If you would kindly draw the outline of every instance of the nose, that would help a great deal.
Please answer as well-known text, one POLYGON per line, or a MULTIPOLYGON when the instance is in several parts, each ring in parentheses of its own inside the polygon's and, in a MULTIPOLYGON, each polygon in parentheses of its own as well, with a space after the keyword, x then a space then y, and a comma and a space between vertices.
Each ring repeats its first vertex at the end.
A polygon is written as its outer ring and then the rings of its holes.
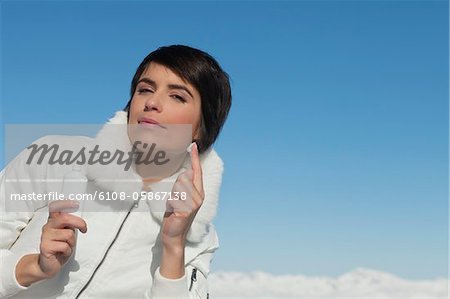
POLYGON ((159 112, 163 111, 162 110, 162 102, 160 96, 155 93, 153 95, 146 100, 145 104, 144 111, 149 111, 153 110, 159 112))

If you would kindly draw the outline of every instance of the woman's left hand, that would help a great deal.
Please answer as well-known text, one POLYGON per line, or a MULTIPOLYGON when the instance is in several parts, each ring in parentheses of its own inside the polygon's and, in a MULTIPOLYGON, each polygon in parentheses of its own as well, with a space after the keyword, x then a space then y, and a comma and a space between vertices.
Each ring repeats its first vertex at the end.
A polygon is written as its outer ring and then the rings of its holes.
POLYGON ((187 234, 196 215, 203 202, 204 198, 203 182, 201 165, 198 150, 197 144, 193 144, 191 152, 191 162, 192 168, 187 170, 179 175, 172 189, 173 195, 178 193, 180 199, 176 200, 168 200, 162 226, 162 241, 165 246, 174 247, 172 246, 184 248, 187 234), (181 201, 181 195, 186 194, 186 199, 181 201))

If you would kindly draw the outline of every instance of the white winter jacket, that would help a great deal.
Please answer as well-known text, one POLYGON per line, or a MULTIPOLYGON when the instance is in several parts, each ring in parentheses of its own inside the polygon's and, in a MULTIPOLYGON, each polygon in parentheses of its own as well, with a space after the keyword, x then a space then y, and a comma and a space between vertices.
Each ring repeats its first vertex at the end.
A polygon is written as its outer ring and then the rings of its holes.
MULTIPOLYGON (((204 202, 196 216, 189 232, 185 252, 185 276, 179 279, 166 279, 159 274, 161 246, 159 235, 164 212, 153 210, 148 201, 140 202, 125 201, 122 210, 101 201, 101 212, 97 211, 84 212, 83 217, 87 223, 88 229, 86 234, 78 233, 76 251, 56 277, 35 283, 28 287, 19 285, 15 277, 15 266, 22 256, 39 252, 39 248, 42 226, 47 222, 48 210, 46 203, 35 201, 23 201, 13 202, 17 212, 6 211, 6 203, 12 193, 46 193, 61 189, 61 178, 69 171, 71 166, 63 165, 48 165, 38 168, 26 165, 27 153, 22 152, 1 172, 0 191, 1 200, 0 245, 1 263, 0 298, 208 298, 207 278, 213 254, 219 245, 215 229, 211 222, 216 212, 223 168, 223 163, 215 151, 211 149, 200 155, 202 165, 205 196, 204 202)), ((141 179, 133 170, 129 174, 128 181, 121 185, 122 176, 119 180, 117 165, 112 164, 102 168, 102 180, 96 167, 86 167, 85 172, 90 181, 88 193, 114 191, 139 192, 143 188, 141 179)), ((73 147, 74 141, 80 147, 88 147, 95 143, 114 143, 120 148, 127 150, 131 146, 125 132, 118 132, 113 140, 103 135, 103 128, 95 138, 68 136, 50 136, 39 139, 36 143, 57 143, 63 147, 73 147)), ((174 183, 182 167, 174 175, 160 182, 151 185, 152 190, 166 189, 174 183)), ((126 113, 120 110, 107 124, 127 124, 126 113)))

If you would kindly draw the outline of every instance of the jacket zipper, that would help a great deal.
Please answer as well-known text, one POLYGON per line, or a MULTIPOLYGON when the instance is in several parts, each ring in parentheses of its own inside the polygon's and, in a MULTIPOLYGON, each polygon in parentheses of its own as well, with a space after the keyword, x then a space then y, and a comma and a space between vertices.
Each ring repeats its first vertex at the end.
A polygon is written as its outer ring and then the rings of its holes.
POLYGON ((80 291, 75 298, 79 298, 82 293, 83 293, 90 283, 95 275, 97 271, 103 263, 106 258, 107 255, 113 245, 117 239, 124 224, 130 214, 132 209, 136 207, 134 204, 131 209, 127 212, 127 214, 121 224, 118 231, 115 236, 113 240, 104 254, 102 259, 87 282, 80 291))
POLYGON ((197 280, 196 277, 197 269, 195 268, 193 268, 191 276, 191 280, 189 288, 189 291, 191 291, 193 286, 193 283, 197 280))

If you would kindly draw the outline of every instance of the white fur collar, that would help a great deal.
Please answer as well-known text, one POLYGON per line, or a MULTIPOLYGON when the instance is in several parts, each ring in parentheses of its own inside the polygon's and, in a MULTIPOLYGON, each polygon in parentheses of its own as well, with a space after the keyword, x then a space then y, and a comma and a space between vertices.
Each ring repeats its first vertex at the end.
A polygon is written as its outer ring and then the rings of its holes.
MULTIPOLYGON (((208 233, 211 222, 216 213, 223 169, 223 162, 213 148, 212 148, 200 155, 203 174, 203 179, 205 195, 204 201, 193 222, 187 237, 188 241, 194 243, 200 242, 204 236, 208 233)), ((123 170, 123 166, 113 163, 99 167, 88 166, 86 172, 88 177, 98 185, 107 190, 116 191, 124 191, 129 193, 142 191, 143 185, 141 178, 132 168, 126 172, 123 170)), ((127 113, 123 111, 118 111, 99 132, 93 141, 93 144, 100 145, 100 148, 118 149, 128 153, 131 149, 131 144, 128 138, 126 129, 127 119, 127 113), (122 126, 107 126, 110 124, 119 124, 122 126)), ((157 211, 150 209, 153 217, 161 224, 165 212, 157 211)), ((172 176, 163 181, 167 183, 170 182, 172 187, 178 175, 183 170, 181 169, 172 176)), ((188 166, 190 162, 187 158, 182 167, 188 166)), ((157 187, 158 183, 149 185, 152 187, 157 187)))

